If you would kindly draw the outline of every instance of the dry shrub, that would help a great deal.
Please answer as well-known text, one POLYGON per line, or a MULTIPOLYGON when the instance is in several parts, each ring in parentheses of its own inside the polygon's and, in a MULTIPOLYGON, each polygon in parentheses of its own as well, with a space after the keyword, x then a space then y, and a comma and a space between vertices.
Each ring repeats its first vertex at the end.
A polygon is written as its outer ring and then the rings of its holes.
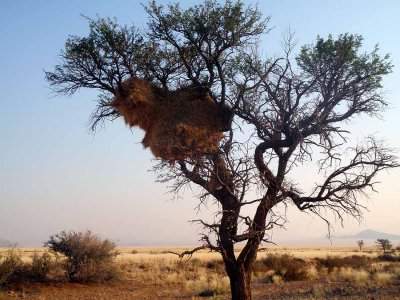
POLYGON ((21 284, 28 282, 46 282, 55 279, 59 266, 52 256, 47 252, 42 253, 41 255, 36 252, 35 251, 31 257, 31 261, 30 263, 22 261, 22 253, 15 249, 10 249, 4 257, 0 258, 0 285, 21 284))
POLYGON ((30 277, 33 281, 42 282, 49 280, 49 276, 51 272, 55 267, 55 263, 53 257, 47 252, 45 252, 40 255, 36 252, 34 252, 31 258, 32 262, 30 266, 30 277))
POLYGON ((145 147, 149 147, 155 156, 167 161, 179 160, 201 154, 215 152, 223 136, 224 124, 223 120, 227 119, 226 115, 230 113, 230 109, 226 107, 220 109, 203 88, 189 87, 170 92, 164 91, 145 80, 137 78, 130 78, 122 84, 112 104, 130 127, 138 126, 146 132, 142 142, 145 147))
POLYGON ((93 234, 89 231, 85 232, 67 232, 64 231, 51 237, 45 244, 48 248, 56 254, 61 254, 65 258, 64 267, 68 277, 71 282, 101 282, 114 279, 118 276, 118 272, 113 260, 118 253, 115 249, 115 243, 108 240, 104 240, 93 234))
POLYGON ((4 255, 0 257, 0 285, 6 285, 14 283, 19 283, 24 282, 28 279, 27 273, 27 269, 23 261, 21 252, 13 248, 9 249, 4 255))
POLYGON ((278 255, 269 254, 263 261, 263 262, 268 269, 275 271, 275 275, 279 275, 285 280, 303 280, 308 279, 308 271, 309 267, 307 263, 303 260, 286 254, 280 256, 278 255))
POLYGON ((310 266, 307 270, 307 278, 310 279, 315 279, 319 278, 320 274, 317 268, 314 265, 310 266))
POLYGON ((383 254, 378 256, 378 260, 382 261, 391 262, 400 262, 400 257, 387 253, 383 254))
POLYGON ((225 268, 222 260, 218 260, 214 259, 214 260, 207 261, 205 264, 205 267, 210 270, 213 270, 219 272, 224 272, 225 268))
POLYGON ((253 269, 253 274, 257 276, 257 275, 266 273, 271 271, 271 269, 268 265, 270 264, 267 264, 263 261, 265 260, 257 259, 255 262, 253 269))
POLYGON ((328 256, 325 258, 316 258, 317 266, 318 270, 327 269, 329 273, 336 269, 345 267, 349 267, 355 269, 359 269, 366 268, 370 266, 372 262, 371 258, 364 256, 354 255, 352 256, 343 257, 333 256, 328 256))

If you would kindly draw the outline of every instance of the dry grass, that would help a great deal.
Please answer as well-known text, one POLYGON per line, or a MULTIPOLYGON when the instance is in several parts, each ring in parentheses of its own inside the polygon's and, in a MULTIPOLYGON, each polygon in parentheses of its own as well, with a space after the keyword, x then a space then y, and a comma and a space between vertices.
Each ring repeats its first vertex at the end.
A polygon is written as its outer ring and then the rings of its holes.
POLYGON ((189 292, 193 292, 198 295, 201 296, 208 293, 208 294, 213 296, 217 295, 228 294, 230 291, 230 287, 229 278, 226 276, 221 277, 214 274, 207 273, 199 276, 198 278, 186 281, 186 288, 189 292))
MULTIPOLYGON (((270 254, 281 255, 285 254, 306 260, 317 258, 338 257, 346 257, 354 255, 360 255, 373 258, 375 258, 382 252, 375 249, 377 248, 366 248, 364 252, 360 253, 355 247, 333 247, 311 248, 285 247, 286 248, 272 246, 271 247, 259 252, 257 256, 258 259, 262 259, 270 254)), ((129 259, 135 261, 156 258, 179 260, 179 259, 176 255, 169 253, 170 251, 179 253, 188 250, 192 249, 192 247, 164 247, 144 246, 142 247, 117 247, 119 254, 117 260, 129 259)), ((22 252, 22 258, 27 261, 30 261, 30 256, 35 252, 40 254, 46 251, 46 248, 40 247, 22 247, 17 249, 22 252)), ((196 253, 194 257, 201 260, 206 261, 220 259, 220 255, 217 253, 204 250, 196 253)), ((8 250, 10 248, 0 248, 0 255, 8 250)), ((237 254, 241 249, 236 249, 237 254)))
POLYGON ((276 285, 281 285, 283 282, 283 280, 281 276, 279 275, 273 275, 272 278, 272 282, 276 285))
MULTIPOLYGON (((76 285, 64 283, 57 283, 54 287, 39 285, 33 288, 36 292, 29 291, 27 287, 23 289, 25 297, 32 299, 178 299, 200 299, 206 296, 212 296, 216 299, 229 299, 229 281, 226 275, 221 259, 218 254, 201 251, 195 254, 191 260, 182 260, 168 251, 181 252, 189 248, 183 247, 179 249, 162 247, 126 247, 118 248, 119 254, 115 261, 122 275, 120 280, 103 285, 76 285)), ((353 289, 356 294, 371 288, 376 289, 380 293, 385 291, 391 295, 397 291, 400 293, 400 288, 394 284, 400 280, 400 264, 396 262, 381 262, 376 257, 376 253, 369 255, 370 258, 353 257, 354 252, 349 249, 281 249, 276 248, 260 253, 256 269, 253 275, 253 287, 255 299, 265 299, 271 293, 275 293, 274 299, 285 299, 286 295, 291 293, 300 299, 309 299, 310 295, 315 298, 321 298, 325 295, 340 293, 345 288, 348 294, 353 289), (321 266, 321 258, 331 263, 334 256, 334 262, 339 264, 328 271, 328 267, 321 266), (269 257, 275 259, 274 269, 270 268, 264 261, 269 257), (299 271, 301 276, 290 279, 284 276, 288 276, 288 268, 292 268, 289 273, 295 274, 299 271), (311 253, 317 254, 320 258, 316 259, 311 253), (283 258, 279 253, 286 254, 283 258), (347 267, 343 262, 349 263, 347 267), (362 262, 367 262, 363 267, 362 262), (315 286, 321 287, 316 290, 315 286)), ((40 256, 44 249, 21 248, 20 252, 24 261, 29 263, 35 250, 40 256)), ((0 299, 4 298, 5 293, 0 293, 0 299)), ((390 297, 381 299, 396 299, 390 297)), ((5 249, 0 249, 1 254, 5 249)))
POLYGON ((345 267, 340 269, 338 273, 339 277, 347 281, 354 283, 359 286, 364 286, 365 284, 366 286, 369 281, 370 274, 367 271, 363 270, 357 270, 353 269, 350 267, 345 267))
POLYGON ((336 269, 339 269, 343 267, 349 267, 355 269, 367 268, 371 266, 372 261, 371 257, 357 255, 347 256, 346 257, 332 256, 328 255, 327 257, 323 258, 316 258, 317 267, 320 269, 326 269, 329 273, 336 269))
POLYGON ((390 283, 392 279, 392 275, 387 273, 379 272, 377 273, 375 273, 373 277, 373 282, 376 284, 380 286, 389 284, 390 283))

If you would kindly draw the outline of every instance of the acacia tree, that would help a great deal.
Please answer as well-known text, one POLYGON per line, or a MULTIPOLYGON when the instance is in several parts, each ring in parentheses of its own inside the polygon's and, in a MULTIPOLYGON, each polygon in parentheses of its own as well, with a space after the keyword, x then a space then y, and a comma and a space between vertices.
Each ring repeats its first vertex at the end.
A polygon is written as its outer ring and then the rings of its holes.
POLYGON ((391 63, 388 56, 379 56, 377 47, 371 53, 360 53, 362 36, 346 34, 336 37, 318 38, 314 44, 304 46, 296 57, 292 59, 293 44, 290 35, 286 41, 282 57, 262 59, 259 53, 260 36, 268 31, 268 19, 263 19, 258 8, 246 7, 241 1, 220 3, 207 0, 202 4, 183 10, 176 4, 165 8, 151 1, 145 8, 149 16, 147 30, 141 33, 134 27, 121 27, 112 19, 89 20, 90 32, 88 37, 69 37, 61 54, 61 61, 52 72, 46 72, 46 78, 56 93, 72 94, 81 88, 93 88, 99 90, 98 106, 92 116, 92 129, 105 120, 118 118, 119 114, 112 105, 117 90, 127 78, 134 77, 143 78, 160 89, 173 91, 189 85, 206 89, 209 95, 217 104, 228 106, 233 115, 218 151, 211 153, 196 153, 193 157, 173 162, 160 161, 153 167, 161 182, 169 182, 173 192, 179 193, 183 186, 197 187, 197 196, 200 202, 212 201, 218 209, 212 220, 196 220, 204 229, 201 246, 180 255, 191 254, 200 249, 209 249, 220 253, 230 280, 232 299, 251 299, 250 285, 253 266, 261 243, 270 241, 267 232, 275 225, 281 226, 285 217, 279 215, 277 208, 291 205, 302 211, 316 214, 329 223, 326 213, 332 212, 340 221, 345 214, 358 218, 362 216, 363 205, 360 199, 374 189, 376 176, 380 171, 399 166, 389 148, 371 136, 361 143, 352 146, 345 125, 351 119, 365 115, 378 116, 387 104, 381 94, 382 77, 391 72, 391 63), (298 166, 313 164, 318 165, 320 182, 313 188, 302 187, 292 178, 298 166), (243 245, 238 255, 234 251, 237 242, 243 245))
POLYGON ((365 242, 362 240, 358 240, 357 243, 358 246, 360 251, 362 251, 363 246, 364 248, 365 242))
POLYGON ((379 248, 385 253, 391 249, 392 247, 392 243, 387 239, 377 239, 375 242, 375 243, 377 246, 379 248))

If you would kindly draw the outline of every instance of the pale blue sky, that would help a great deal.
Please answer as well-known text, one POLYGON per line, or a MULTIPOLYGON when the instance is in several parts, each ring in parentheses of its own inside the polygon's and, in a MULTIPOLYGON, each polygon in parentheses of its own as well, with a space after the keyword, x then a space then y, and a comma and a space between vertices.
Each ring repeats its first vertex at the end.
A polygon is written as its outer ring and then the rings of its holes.
MULTIPOLYGON (((92 17, 116 17, 121 24, 135 24, 142 28, 146 23, 146 14, 138 1, 44 1, 0 0, 0 225, 0 237, 24 244, 39 244, 52 234, 65 229, 80 230, 88 229, 124 244, 195 244, 198 238, 197 227, 186 222, 197 217, 194 209, 197 203, 189 194, 179 201, 169 201, 165 186, 154 183, 155 175, 148 171, 152 166, 150 153, 141 146, 142 133, 138 130, 129 131, 119 119, 93 136, 85 125, 95 104, 96 92, 82 91, 71 98, 51 97, 42 69, 49 70, 57 63, 58 55, 68 35, 85 35, 88 30, 87 22, 80 14, 92 17)), ((393 107, 384 114, 384 120, 372 120, 366 117, 352 124, 355 135, 373 133, 386 140, 392 147, 400 148, 398 118, 400 111, 400 48, 399 31, 400 1, 277 1, 259 1, 259 7, 265 16, 271 15, 270 25, 274 28, 264 39, 262 45, 265 54, 280 53, 280 35, 290 26, 295 32, 299 45, 312 43, 318 34, 323 36, 348 32, 364 35, 366 50, 371 50, 375 43, 380 43, 381 53, 391 53, 395 71, 384 80, 384 88, 393 107)), ((379 194, 374 194, 367 204, 371 211, 365 215, 365 223, 359 226, 356 222, 348 221, 345 228, 335 227, 338 232, 354 232, 365 227, 400 234, 399 169, 380 177, 379 194)), ((289 212, 292 221, 287 226, 288 230, 274 233, 277 240, 318 237, 326 234, 326 228, 320 220, 297 213, 293 207, 289 212)), ((212 213, 211 208, 202 212, 206 216, 212 213)), ((200 1, 184 1, 185 6, 200 1)), ((253 4, 257 1, 244 1, 253 4)))

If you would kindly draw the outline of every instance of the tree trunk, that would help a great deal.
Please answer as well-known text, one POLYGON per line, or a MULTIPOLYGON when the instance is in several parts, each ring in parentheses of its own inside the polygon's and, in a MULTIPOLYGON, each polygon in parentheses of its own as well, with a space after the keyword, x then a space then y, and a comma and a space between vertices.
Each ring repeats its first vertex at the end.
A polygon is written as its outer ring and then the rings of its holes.
POLYGON ((251 292, 251 271, 247 272, 242 268, 235 268, 235 270, 232 270, 228 271, 228 274, 230 281, 231 292, 232 300, 250 300, 252 299, 251 292))

